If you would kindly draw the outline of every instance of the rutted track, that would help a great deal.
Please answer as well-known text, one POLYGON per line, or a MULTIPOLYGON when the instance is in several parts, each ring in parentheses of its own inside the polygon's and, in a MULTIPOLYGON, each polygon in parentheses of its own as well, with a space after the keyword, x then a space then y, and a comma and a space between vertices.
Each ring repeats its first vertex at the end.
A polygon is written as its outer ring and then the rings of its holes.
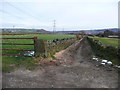
POLYGON ((56 88, 117 88, 118 86, 118 75, 117 71, 113 68, 112 67, 106 68, 102 66, 96 66, 98 63, 94 61, 91 60, 91 55, 92 55, 90 46, 89 45, 86 39, 84 38, 83 40, 71 46, 65 50, 62 51, 57 53, 55 55, 60 62, 61 64, 58 66, 50 65, 44 68, 45 69, 40 69, 33 71, 31 71, 25 70, 21 68, 10 73, 3 73, 3 88, 10 87, 10 88, 14 87, 25 88, 53 88, 51 87, 56 88))

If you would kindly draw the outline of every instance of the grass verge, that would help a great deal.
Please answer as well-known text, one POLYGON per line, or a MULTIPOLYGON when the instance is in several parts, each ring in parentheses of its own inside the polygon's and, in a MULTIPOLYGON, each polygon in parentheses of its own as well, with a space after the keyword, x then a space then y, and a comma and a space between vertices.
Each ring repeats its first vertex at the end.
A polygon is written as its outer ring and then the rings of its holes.
POLYGON ((2 71, 4 72, 8 72, 17 68, 22 67, 26 67, 26 69, 33 70, 35 67, 35 63, 37 62, 34 58, 30 57, 13 57, 3 56, 2 59, 2 71))

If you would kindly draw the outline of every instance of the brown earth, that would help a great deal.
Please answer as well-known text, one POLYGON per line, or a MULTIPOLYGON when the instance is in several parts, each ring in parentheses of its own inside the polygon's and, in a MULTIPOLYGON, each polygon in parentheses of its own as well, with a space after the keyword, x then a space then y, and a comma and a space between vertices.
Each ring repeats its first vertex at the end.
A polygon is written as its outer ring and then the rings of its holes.
POLYGON ((74 44, 65 50, 63 50, 55 54, 55 58, 56 56, 57 60, 50 61, 46 63, 43 64, 45 64, 43 68, 41 70, 40 68, 36 70, 32 71, 26 70, 24 68, 20 68, 16 70, 9 73, 3 73, 3 88, 117 88, 118 86, 118 75, 117 70, 114 69, 114 68, 107 66, 103 66, 98 63, 100 62, 94 61, 92 59, 92 54, 91 49, 86 39, 84 37, 84 39, 75 44, 74 44))

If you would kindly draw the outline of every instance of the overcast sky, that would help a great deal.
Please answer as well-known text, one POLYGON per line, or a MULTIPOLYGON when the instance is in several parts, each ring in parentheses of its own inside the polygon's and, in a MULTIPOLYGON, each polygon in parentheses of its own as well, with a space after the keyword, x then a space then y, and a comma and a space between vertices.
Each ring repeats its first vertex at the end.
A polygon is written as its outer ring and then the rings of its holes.
POLYGON ((0 0, 0 27, 11 27, 28 28, 41 28, 52 31, 53 25, 53 20, 56 20, 56 30, 77 30, 92 29, 111 28, 117 28, 118 26, 118 1, 120 0, 22 0, 0 0))

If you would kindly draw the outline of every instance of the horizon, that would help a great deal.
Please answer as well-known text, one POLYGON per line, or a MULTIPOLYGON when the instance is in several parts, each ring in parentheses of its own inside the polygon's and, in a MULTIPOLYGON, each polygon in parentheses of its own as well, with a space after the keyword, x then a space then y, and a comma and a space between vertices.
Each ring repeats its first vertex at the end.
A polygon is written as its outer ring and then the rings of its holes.
MULTIPOLYGON (((95 31, 100 30, 105 30, 116 29, 120 29, 120 28, 103 28, 99 29, 90 29, 82 30, 84 29, 80 30, 82 29, 76 30, 57 30, 54 32, 61 31, 84 31, 97 30, 95 31)), ((46 31, 48 31, 52 32, 54 31, 43 29, 43 28, 1 28, 0 26, 0 29, 13 29, 11 30, 18 29, 27 29, 25 30, 29 29, 33 30, 31 29, 36 30, 42 30, 42 29, 46 31)))

